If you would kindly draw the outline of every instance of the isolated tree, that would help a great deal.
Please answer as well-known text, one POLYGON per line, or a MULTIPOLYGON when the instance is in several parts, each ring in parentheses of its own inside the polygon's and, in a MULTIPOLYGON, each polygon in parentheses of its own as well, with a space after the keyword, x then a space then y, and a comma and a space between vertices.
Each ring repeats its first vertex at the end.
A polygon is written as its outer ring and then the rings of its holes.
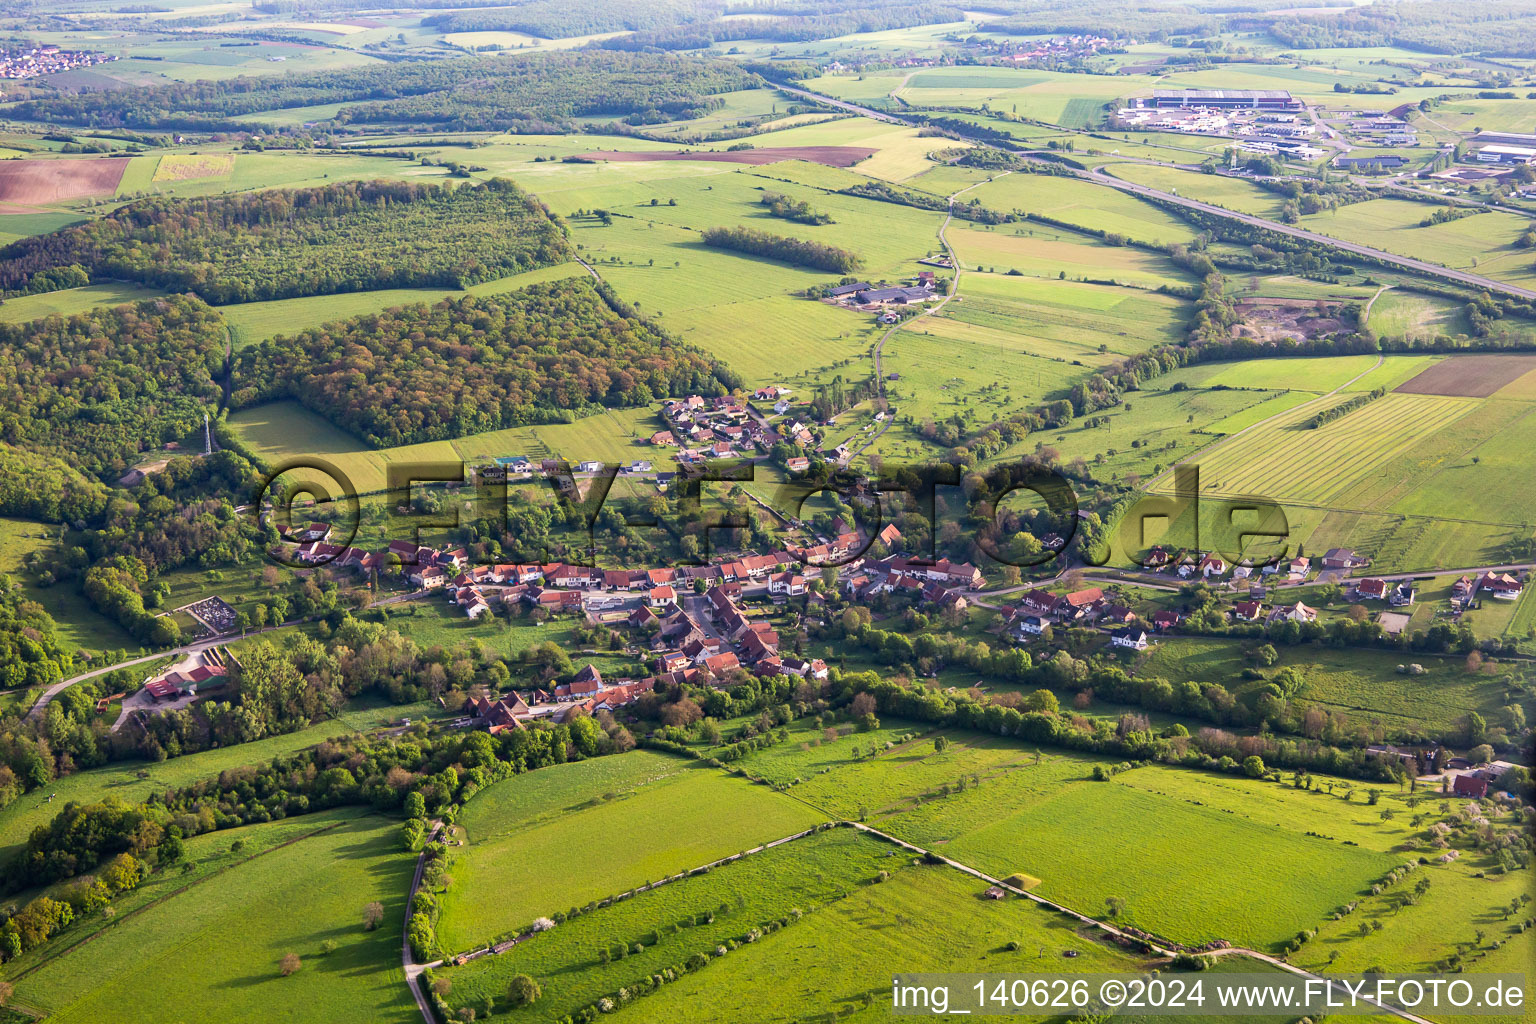
POLYGON ((940 735, 934 739, 934 748, 936 752, 942 752, 949 746, 949 741, 946 736, 940 735))
POLYGON ((363 910, 363 923, 365 930, 371 931, 377 928, 384 918, 384 909, 381 902, 374 901, 366 904, 363 910))
POLYGON ((285 977, 290 976, 300 970, 302 964, 299 956, 295 953, 290 952, 282 958, 280 966, 281 974, 285 977))
POLYGON ((532 1004, 541 996, 542 992, 540 985, 531 977, 525 974, 518 974, 510 982, 508 988, 508 999, 514 1007, 532 1004))

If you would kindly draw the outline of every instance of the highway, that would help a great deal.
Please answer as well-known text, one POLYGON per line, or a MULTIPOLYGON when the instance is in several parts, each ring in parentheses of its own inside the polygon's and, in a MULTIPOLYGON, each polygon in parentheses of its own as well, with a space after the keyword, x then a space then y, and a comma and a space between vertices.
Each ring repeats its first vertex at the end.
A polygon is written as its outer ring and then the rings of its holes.
MULTIPOLYGON (((1536 299, 1536 291, 1425 261, 1384 251, 1290 225, 1239 212, 1116 178, 1093 170, 1074 171, 1075 176, 1128 193, 1211 214, 1299 239, 1329 246, 1347 252, 1461 284, 1524 299, 1536 299)), ((896 116, 791 86, 775 83, 781 91, 884 122, 917 127, 914 123, 896 116)), ((1025 159, 1047 162, 1030 151, 1003 145, 975 136, 968 141, 1005 150, 1025 159)))

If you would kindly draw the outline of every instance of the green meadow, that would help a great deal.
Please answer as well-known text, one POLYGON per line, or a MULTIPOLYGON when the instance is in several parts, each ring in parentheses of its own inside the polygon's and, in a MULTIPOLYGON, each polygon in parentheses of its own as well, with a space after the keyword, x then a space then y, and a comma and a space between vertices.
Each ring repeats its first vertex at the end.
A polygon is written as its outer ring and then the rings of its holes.
POLYGON ((359 698, 334 719, 317 723, 297 731, 231 747, 218 748, 156 762, 122 761, 64 776, 28 793, 0 809, 0 863, 6 862, 23 848, 32 830, 49 822, 68 803, 92 803, 113 795, 127 801, 143 800, 151 794, 212 778, 230 768, 263 763, 334 737, 374 729, 405 716, 422 716, 431 712, 427 705, 391 705, 375 699, 359 698))
POLYGON ((802 803, 710 768, 644 752, 557 767, 531 775, 544 789, 538 795, 525 792, 528 777, 519 777, 490 788, 467 804, 460 819, 468 844, 456 854, 451 870, 455 882, 444 897, 438 935, 445 948, 459 950, 522 928, 536 917, 603 898, 810 827, 825 818, 802 803), (615 778, 609 760, 621 761, 623 774, 615 778))
MULTIPOLYGON (((1468 673, 1460 657, 1442 657, 1406 652, 1302 647, 1280 647, 1281 659, 1276 668, 1295 667, 1305 681, 1295 700, 1341 714, 1356 723, 1379 722, 1395 730, 1456 732, 1461 718, 1472 710, 1483 714, 1492 725, 1504 722, 1505 682, 1492 672, 1468 673), (1427 672, 1416 676, 1397 673, 1397 665, 1408 662, 1422 663, 1427 672)), ((1250 666, 1243 641, 1218 638, 1170 638, 1137 661, 1138 676, 1220 684, 1240 695, 1264 686, 1263 680, 1243 681, 1242 670, 1250 666)))
MULTIPOLYGON (((1265 950, 1316 922, 1396 865, 1393 858, 1302 834, 1303 829, 1247 821, 1188 800, 1162 797, 1120 780, 1093 782, 1083 761, 1052 761, 1043 771, 990 780, 882 823, 884 830, 1001 878, 1017 871, 1041 880, 1031 891, 1094 916, 1105 916, 1107 899, 1123 899, 1122 921, 1181 942, 1198 943, 1220 938, 1265 950), (1189 841, 1199 835, 1199 857, 1189 841)), ((1166 770, 1150 767, 1131 772, 1155 776, 1166 770)))
POLYGON ((99 307, 123 304, 159 296, 165 293, 131 284, 113 282, 10 298, 0 305, 0 323, 20 323, 52 315, 68 316, 99 307))
POLYGON ((889 881, 864 887, 752 943, 634 1003, 625 1013, 640 1021, 708 1020, 717 1024, 750 1024, 827 1019, 866 1022, 889 1020, 892 970, 920 972, 1113 973, 1135 971, 1141 964, 1128 954, 1087 937, 1073 927, 1074 921, 1019 899, 999 901, 983 899, 984 882, 942 866, 909 866, 894 871, 889 881))
POLYGON ((1242 179, 1140 163, 1118 163, 1102 168, 1117 178, 1221 206, 1236 211, 1275 219, 1279 218, 1283 201, 1281 196, 1242 179))
POLYGON ((1196 233, 1192 226, 1155 206, 1111 187, 1073 178, 1047 175, 1008 174, 981 185, 967 195, 978 198, 988 208, 1005 212, 1016 210, 1045 216, 1091 230, 1119 233, 1134 241, 1167 244, 1189 241, 1196 233))
POLYGON ((493 295, 548 281, 557 280, 585 273, 582 267, 574 262, 540 269, 472 286, 462 291, 445 289, 390 289, 244 303, 221 307, 219 311, 229 325, 234 347, 238 349, 277 335, 292 334, 307 329, 399 306, 417 303, 432 303, 465 295, 493 295))
MULTIPOLYGON (((883 870, 903 870, 905 861, 893 856, 892 846, 847 828, 817 833, 576 917, 503 953, 438 972, 450 981, 449 1006, 481 1006, 486 996, 502 1001, 511 977, 522 972, 542 981, 543 995, 532 1008, 514 1012, 517 1019, 554 1022, 637 980, 683 962, 696 953, 711 954, 729 939, 739 941, 752 929, 797 911, 806 916, 789 927, 800 927, 860 893, 883 870), (604 960, 598 950, 616 950, 622 944, 629 955, 604 960)), ((729 971, 733 953, 706 970, 729 971)))
MULTIPOLYGON (((200 1018, 257 1024, 278 1018, 305 1019, 321 1010, 328 1020, 408 1024, 420 1017, 400 977, 398 923, 402 918, 415 859, 400 849, 397 821, 374 817, 342 818, 337 826, 235 864, 212 880, 114 921, 97 938, 43 964, 17 984, 16 1003, 47 1011, 50 1020, 64 1022, 164 1022, 168 1012, 190 1012, 200 1018), (384 905, 386 924, 371 932, 363 930, 362 908, 374 900, 384 905), (301 957, 302 968, 290 977, 281 976, 278 963, 290 952, 301 957)), ((239 837, 240 830, 216 834, 227 842, 239 837)), ((257 830, 283 828, 283 824, 251 826, 257 830)))

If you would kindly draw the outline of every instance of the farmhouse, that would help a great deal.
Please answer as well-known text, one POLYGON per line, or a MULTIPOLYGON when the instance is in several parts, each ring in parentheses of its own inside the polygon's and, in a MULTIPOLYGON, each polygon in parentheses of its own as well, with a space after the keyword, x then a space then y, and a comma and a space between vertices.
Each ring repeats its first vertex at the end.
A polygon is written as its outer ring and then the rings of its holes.
POLYGON ((871 289, 857 292, 854 297, 856 302, 861 305, 903 305, 922 302, 932 297, 932 288, 916 286, 900 286, 891 288, 871 289))

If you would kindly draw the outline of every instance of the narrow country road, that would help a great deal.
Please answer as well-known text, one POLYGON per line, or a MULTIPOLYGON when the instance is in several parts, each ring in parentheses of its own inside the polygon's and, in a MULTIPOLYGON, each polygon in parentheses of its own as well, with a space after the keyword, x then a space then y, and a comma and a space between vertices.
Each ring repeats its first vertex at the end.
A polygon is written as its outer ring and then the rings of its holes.
MULTIPOLYGON (((197 653, 242 639, 310 622, 312 618, 301 618, 237 634, 222 634, 172 648, 93 669, 52 685, 43 692, 24 718, 28 721, 35 721, 41 718, 50 702, 66 689, 80 682, 123 668, 130 667, 166 657, 197 653)), ((369 608, 384 606, 417 599, 431 591, 413 591, 407 593, 395 594, 370 603, 369 608)))
MULTIPOLYGON (((402 930, 402 964, 407 982, 420 1012, 426 1024, 436 1024, 436 1017, 420 986, 420 976, 424 970, 437 965, 440 961, 429 964, 419 964, 415 962, 409 939, 409 927, 414 899, 423 877, 427 854, 425 847, 418 857, 405 908, 402 930)), ((426 843, 430 843, 436 839, 442 828, 442 822, 433 819, 426 843)))
MULTIPOLYGON (((1536 290, 1526 288, 1437 264, 1338 239, 1328 235, 1239 212, 1120 179, 1092 170, 1074 171, 1075 177, 1143 197, 1173 204, 1348 252, 1473 287, 1528 299, 1536 299, 1536 290)), ((775 83, 780 90, 797 96, 884 122, 916 127, 913 123, 902 118, 796 87, 775 83)), ((973 142, 1004 150, 1028 160, 1042 160, 1034 152, 979 138, 968 138, 973 142)))
MULTIPOLYGON (((959 281, 963 268, 953 248, 948 241, 946 232, 952 220, 955 201, 964 193, 1012 172, 1004 171, 999 174, 955 192, 948 197, 946 215, 937 232, 937 236, 949 259, 953 274, 948 291, 942 300, 910 320, 894 324, 878 339, 873 349, 873 361, 876 384, 882 396, 885 391, 885 377, 882 364, 883 347, 890 338, 907 323, 938 313, 958 292, 959 281)), ((865 451, 875 444, 891 426, 894 417, 888 417, 877 431, 856 449, 852 450, 842 461, 843 466, 849 465, 865 451)))

